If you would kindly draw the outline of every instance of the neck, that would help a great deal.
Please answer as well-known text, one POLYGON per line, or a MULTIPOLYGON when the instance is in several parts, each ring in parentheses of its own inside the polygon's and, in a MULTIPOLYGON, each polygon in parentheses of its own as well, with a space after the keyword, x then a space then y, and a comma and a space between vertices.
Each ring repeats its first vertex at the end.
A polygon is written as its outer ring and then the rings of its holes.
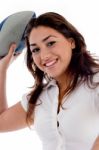
POLYGON ((59 88, 60 92, 64 92, 66 89, 67 85, 67 81, 66 74, 63 78, 63 76, 59 78, 56 80, 59 88))

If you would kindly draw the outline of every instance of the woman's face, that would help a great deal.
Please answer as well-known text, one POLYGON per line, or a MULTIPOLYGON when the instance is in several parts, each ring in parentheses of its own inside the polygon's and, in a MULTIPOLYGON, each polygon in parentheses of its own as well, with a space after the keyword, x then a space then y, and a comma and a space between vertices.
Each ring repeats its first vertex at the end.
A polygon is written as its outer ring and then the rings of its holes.
POLYGON ((29 37, 30 49, 32 53, 32 55, 34 62, 40 70, 44 71, 49 76, 57 80, 57 79, 61 77, 61 78, 65 75, 66 77, 66 71, 69 64, 71 60, 72 54, 72 49, 75 48, 75 43, 73 39, 71 38, 67 39, 60 33, 53 29, 49 27, 40 26, 36 28, 33 28, 31 32, 29 37))

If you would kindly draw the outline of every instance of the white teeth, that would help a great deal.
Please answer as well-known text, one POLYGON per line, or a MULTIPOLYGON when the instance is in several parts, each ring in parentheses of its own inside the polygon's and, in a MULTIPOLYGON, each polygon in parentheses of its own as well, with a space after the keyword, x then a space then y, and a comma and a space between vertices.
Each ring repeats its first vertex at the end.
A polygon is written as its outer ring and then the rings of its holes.
POLYGON ((56 61, 57 60, 54 60, 50 62, 45 64, 46 67, 52 66, 56 61))

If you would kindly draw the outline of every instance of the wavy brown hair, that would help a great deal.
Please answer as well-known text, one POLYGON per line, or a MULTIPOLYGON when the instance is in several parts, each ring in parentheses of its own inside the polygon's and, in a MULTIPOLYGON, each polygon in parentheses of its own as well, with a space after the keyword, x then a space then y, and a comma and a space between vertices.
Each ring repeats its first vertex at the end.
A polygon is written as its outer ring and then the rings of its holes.
POLYGON ((33 118, 32 119, 34 120, 34 112, 36 105, 37 100, 43 89, 44 85, 43 80, 45 77, 45 75, 43 71, 42 71, 36 66, 35 71, 33 67, 34 64, 31 51, 30 52, 29 40, 29 36, 33 28, 37 28, 38 26, 42 26, 49 27, 54 29, 63 35, 64 37, 69 38, 73 38, 75 42, 75 46, 76 45, 72 52, 72 56, 71 61, 66 72, 68 72, 68 83, 67 87, 66 92, 67 95, 71 93, 79 83, 86 82, 90 88, 99 85, 99 81, 98 83, 94 83, 93 79, 93 75, 99 72, 99 60, 92 56, 89 51, 86 50, 86 45, 85 41, 83 37, 74 26, 70 23, 62 16, 56 13, 52 12, 49 12, 45 13, 36 18, 31 19, 26 29, 25 36, 27 48, 27 66, 29 70, 33 76, 35 80, 35 84, 33 85, 32 90, 29 95, 30 97, 29 101, 29 105, 27 115, 27 122, 30 122, 31 120, 31 115, 33 118))

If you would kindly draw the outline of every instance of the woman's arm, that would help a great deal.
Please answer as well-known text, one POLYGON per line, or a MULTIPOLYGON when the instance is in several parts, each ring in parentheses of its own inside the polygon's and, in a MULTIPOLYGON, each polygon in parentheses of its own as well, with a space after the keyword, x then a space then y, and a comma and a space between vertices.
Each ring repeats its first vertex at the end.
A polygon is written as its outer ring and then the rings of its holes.
POLYGON ((99 136, 98 136, 93 146, 92 150, 99 150, 99 136))
POLYGON ((9 108, 8 108, 0 114, 0 132, 5 132, 12 131, 27 127, 26 118, 26 113, 21 105, 21 103, 19 102, 13 106, 9 108))
POLYGON ((6 79, 7 69, 10 63, 13 58, 13 57, 16 58, 13 55, 14 50, 15 46, 16 45, 12 45, 10 48, 8 55, 1 59, 0 62, 0 132, 4 132, 11 131, 26 127, 27 126, 26 119, 26 113, 22 107, 20 102, 19 102, 13 106, 9 108, 8 108, 6 96, 6 79))

